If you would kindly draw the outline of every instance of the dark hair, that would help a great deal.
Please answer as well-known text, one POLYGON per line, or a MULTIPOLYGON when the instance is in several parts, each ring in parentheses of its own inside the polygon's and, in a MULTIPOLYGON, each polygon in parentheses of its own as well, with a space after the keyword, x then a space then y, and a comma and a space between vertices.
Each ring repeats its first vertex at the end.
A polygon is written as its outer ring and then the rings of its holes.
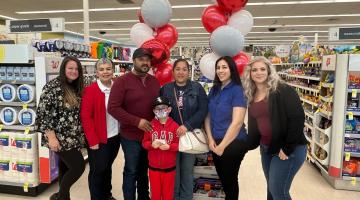
POLYGON ((173 70, 174 72, 175 68, 179 62, 185 62, 187 66, 188 70, 190 70, 190 66, 187 60, 182 58, 179 58, 181 59, 177 59, 174 63, 173 66, 173 70))
MULTIPOLYGON (((218 59, 215 64, 215 72, 216 70, 217 66, 219 61, 223 60, 228 64, 230 71, 230 75, 231 81, 238 85, 242 86, 241 80, 239 75, 235 61, 230 57, 228 56, 223 56, 218 59)), ((215 77, 213 82, 214 84, 214 89, 219 90, 217 89, 221 88, 221 84, 222 84, 219 78, 216 73, 215 73, 215 77)))
POLYGON ((66 56, 63 60, 60 67, 60 73, 59 77, 61 85, 61 87, 64 92, 64 100, 63 98, 64 103, 67 103, 71 105, 69 106, 78 106, 80 102, 78 101, 77 97, 81 96, 84 87, 83 72, 82 66, 80 62, 77 58, 70 56, 66 56), (79 75, 77 79, 70 83, 68 82, 65 71, 66 71, 66 66, 69 61, 73 61, 76 62, 78 69, 78 73, 79 75))

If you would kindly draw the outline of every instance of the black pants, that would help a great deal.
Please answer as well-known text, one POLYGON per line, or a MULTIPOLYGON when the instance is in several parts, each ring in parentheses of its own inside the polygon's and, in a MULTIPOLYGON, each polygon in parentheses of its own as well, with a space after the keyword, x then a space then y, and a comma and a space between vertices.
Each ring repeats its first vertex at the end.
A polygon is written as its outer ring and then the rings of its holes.
POLYGON ((69 200, 70 198, 70 189, 73 184, 80 178, 83 173, 85 169, 85 162, 83 157, 80 151, 76 149, 66 151, 58 152, 57 153, 59 157, 59 186, 60 184, 59 192, 59 196, 61 200, 69 200))
POLYGON ((95 150, 88 149, 89 160, 90 172, 89 170, 88 181, 90 191, 91 200, 105 200, 109 199, 112 195, 111 191, 112 187, 111 181, 112 177, 112 165, 117 156, 120 146, 120 140, 119 136, 115 136, 108 139, 106 144, 100 144, 99 149, 95 150))
MULTIPOLYGON (((227 200, 238 200, 239 193, 238 180, 238 174, 241 162, 246 154, 247 150, 245 142, 235 139, 224 151, 223 155, 219 156, 214 153, 212 153, 215 166, 219 177, 222 183, 226 197, 224 198, 227 200)), ((216 143, 219 144, 222 140, 216 140, 216 143)))

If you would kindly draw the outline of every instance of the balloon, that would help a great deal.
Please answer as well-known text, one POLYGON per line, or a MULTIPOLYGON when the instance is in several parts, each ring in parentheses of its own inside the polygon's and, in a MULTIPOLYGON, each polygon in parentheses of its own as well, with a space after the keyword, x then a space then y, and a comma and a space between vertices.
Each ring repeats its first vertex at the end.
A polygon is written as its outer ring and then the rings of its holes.
POLYGON ((243 48, 244 42, 244 37, 240 32, 240 31, 234 28, 227 25, 218 28, 213 32, 210 38, 210 45, 213 51, 219 55, 222 56, 230 56, 232 57, 239 53, 243 48))
POLYGON ((141 13, 141 10, 138 10, 137 13, 138 18, 140 23, 144 23, 144 20, 141 13))
POLYGON ((156 39, 152 39, 145 42, 141 45, 142 48, 146 48, 150 49, 151 52, 153 57, 151 61, 152 66, 162 63, 170 58, 170 51, 167 45, 156 39))
POLYGON ((248 0, 217 0, 219 6, 225 10, 225 11, 230 13, 235 12, 240 10, 247 4, 248 0))
POLYGON ((211 80, 214 80, 215 76, 215 64, 217 60, 220 56, 219 56, 214 53, 207 53, 209 54, 205 54, 200 60, 199 66, 200 70, 205 77, 211 80))
POLYGON ((227 24, 228 18, 225 14, 225 13, 219 6, 215 5, 212 5, 204 9, 201 20, 203 25, 208 32, 211 33, 217 28, 219 27, 227 24))
POLYGON ((230 18, 229 17, 228 25, 234 28, 239 30, 244 36, 248 34, 251 30, 254 24, 254 20, 253 17, 250 12, 249 12, 245 10, 242 10, 232 14, 230 18))
POLYGON ((245 68, 249 61, 249 57, 243 52, 240 52, 240 53, 233 57, 233 59, 235 62, 236 63, 239 74, 239 75, 243 75, 242 74, 245 68))
POLYGON ((141 6, 141 13, 144 19, 145 23, 149 25, 150 27, 155 28, 161 27, 169 23, 170 19, 172 15, 172 9, 170 4, 168 0, 144 0, 144 1, 141 6))
POLYGON ((139 47, 146 41, 150 40, 154 38, 153 34, 153 30, 147 25, 143 23, 138 23, 134 25, 133 26, 130 31, 130 35, 131 41, 132 41, 137 45, 135 46, 139 47))
POLYGON ((155 38, 161 41, 166 44, 169 48, 173 47, 176 43, 178 39, 178 34, 177 30, 174 25, 168 24, 164 26, 157 29, 156 31, 157 35, 156 34, 155 38))
POLYGON ((173 80, 172 71, 172 65, 169 63, 163 63, 159 65, 157 65, 157 69, 155 73, 155 76, 158 80, 161 86, 165 85, 167 83, 171 82, 173 80))

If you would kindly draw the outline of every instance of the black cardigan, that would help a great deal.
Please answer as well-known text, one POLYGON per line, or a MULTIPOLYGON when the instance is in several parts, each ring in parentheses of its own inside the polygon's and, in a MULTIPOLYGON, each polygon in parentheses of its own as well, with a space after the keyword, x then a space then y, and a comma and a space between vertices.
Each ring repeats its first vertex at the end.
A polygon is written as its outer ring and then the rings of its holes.
MULTIPOLYGON (((297 93, 294 89, 289 86, 285 84, 280 84, 277 90, 269 94, 269 110, 272 129, 272 135, 271 144, 268 151, 269 154, 278 154, 281 148, 288 157, 294 150, 296 146, 306 144, 307 142, 303 132, 305 117, 303 108, 301 104, 300 99, 297 93)), ((256 149, 259 145, 261 136, 258 128, 256 119, 252 117, 248 111, 248 146, 249 150, 256 149)))

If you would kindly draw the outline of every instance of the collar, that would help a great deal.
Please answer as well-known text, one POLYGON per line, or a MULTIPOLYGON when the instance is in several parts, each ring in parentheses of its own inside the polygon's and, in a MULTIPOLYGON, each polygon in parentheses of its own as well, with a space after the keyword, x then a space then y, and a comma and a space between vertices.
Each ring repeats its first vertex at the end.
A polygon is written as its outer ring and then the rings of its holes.
MULTIPOLYGON (((108 92, 112 89, 107 87, 98 79, 97 78, 97 83, 99 87, 102 92, 108 92)), ((113 81, 111 81, 111 85, 113 85, 113 81)))
POLYGON ((223 89, 227 89, 231 87, 235 84, 232 80, 230 83, 226 85, 223 89))

